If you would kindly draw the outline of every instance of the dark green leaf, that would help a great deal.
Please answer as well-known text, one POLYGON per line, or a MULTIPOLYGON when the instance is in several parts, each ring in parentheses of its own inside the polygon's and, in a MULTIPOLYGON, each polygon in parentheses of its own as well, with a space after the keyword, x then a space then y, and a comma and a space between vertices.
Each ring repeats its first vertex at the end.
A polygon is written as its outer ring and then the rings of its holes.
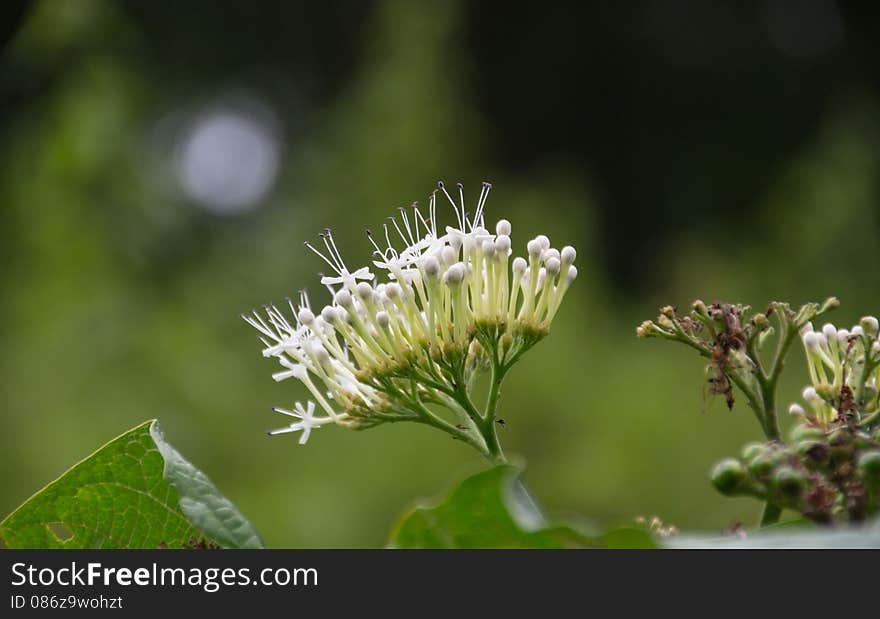
POLYGON ((447 498, 434 507, 417 507, 402 518, 394 528, 389 545, 396 548, 592 548, 619 547, 653 547, 653 542, 647 532, 635 530, 622 530, 598 537, 591 537, 565 526, 549 526, 519 480, 519 470, 509 465, 501 465, 467 478, 456 487, 447 498))
POLYGON ((176 548, 203 544, 234 548, 261 548, 262 544, 258 534, 231 502, 220 494, 207 477, 189 463, 165 441, 155 421, 148 421, 112 440, 37 493, 0 523, 0 540, 9 548, 176 548))

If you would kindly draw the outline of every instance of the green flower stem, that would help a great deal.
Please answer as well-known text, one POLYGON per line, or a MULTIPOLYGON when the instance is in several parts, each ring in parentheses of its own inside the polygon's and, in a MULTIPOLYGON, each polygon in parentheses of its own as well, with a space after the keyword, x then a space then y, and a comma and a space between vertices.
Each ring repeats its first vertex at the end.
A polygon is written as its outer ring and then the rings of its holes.
POLYGON ((764 506, 760 523, 761 526, 767 526, 778 522, 782 512, 782 508, 767 501, 764 506))

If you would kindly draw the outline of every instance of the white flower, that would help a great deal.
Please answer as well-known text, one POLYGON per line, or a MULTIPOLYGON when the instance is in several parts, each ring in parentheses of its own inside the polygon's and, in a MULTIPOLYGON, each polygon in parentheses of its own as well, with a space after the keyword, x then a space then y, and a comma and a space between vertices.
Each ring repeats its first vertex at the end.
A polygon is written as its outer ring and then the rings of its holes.
POLYGON ((326 262, 336 274, 336 276, 325 276, 321 278, 321 283, 326 286, 331 286, 341 284, 349 288, 353 288, 356 284, 358 280, 372 281, 375 276, 370 272, 368 266, 361 267, 352 272, 348 270, 344 263, 332 237, 331 229, 325 229, 324 233, 320 235, 324 243, 327 250, 326 256, 318 250, 309 241, 303 244, 326 262))
POLYGON ((318 418, 314 416, 315 406, 314 402, 308 401, 305 409, 301 403, 296 401, 294 410, 292 411, 274 407, 273 411, 292 417, 298 420, 286 427, 268 432, 270 436, 301 431, 301 435, 299 441, 300 446, 306 444, 312 430, 319 428, 326 423, 333 421, 332 417, 318 418))
MULTIPOLYGON (((834 402, 827 402, 816 392, 842 394, 846 391, 857 398, 862 397, 866 386, 875 393, 880 379, 880 370, 875 362, 880 352, 876 337, 868 334, 873 331, 874 320, 867 316, 850 329, 837 329, 835 325, 826 323, 820 332, 814 331, 810 323, 801 328, 801 336, 805 351, 812 385, 804 389, 802 396, 814 413, 813 419, 825 425, 838 417, 834 402), (862 376, 867 358, 872 369, 867 376, 862 376)), ((877 402, 867 402, 863 406, 875 407, 877 402)))
POLYGON ((466 212, 463 190, 459 184, 460 201, 456 204, 441 182, 439 188, 453 206, 458 227, 448 226, 446 235, 437 235, 436 191, 431 194, 427 219, 415 204, 384 225, 384 244, 380 244, 368 230, 367 236, 374 249, 372 265, 387 273, 387 281, 378 282, 367 266, 349 271, 328 229, 321 235, 327 254, 306 242, 306 246, 333 269, 334 275, 320 279, 332 296, 331 303, 314 313, 304 292, 297 307, 289 301, 294 320, 288 320, 276 306, 266 306, 263 312, 242 317, 260 333, 264 356, 276 358, 284 369, 274 375, 275 380, 299 379, 328 416, 320 420, 359 429, 387 422, 410 420, 436 426, 480 448, 472 410, 466 410, 467 398, 452 394, 470 389, 473 375, 493 365, 502 376, 522 354, 546 335, 565 294, 577 274, 575 248, 554 249, 544 234, 528 242, 528 261, 518 256, 512 260, 511 222, 501 219, 492 235, 485 229, 484 210, 491 185, 484 183, 473 217, 466 212), (435 406, 447 407, 461 423, 451 424, 430 411, 435 406))

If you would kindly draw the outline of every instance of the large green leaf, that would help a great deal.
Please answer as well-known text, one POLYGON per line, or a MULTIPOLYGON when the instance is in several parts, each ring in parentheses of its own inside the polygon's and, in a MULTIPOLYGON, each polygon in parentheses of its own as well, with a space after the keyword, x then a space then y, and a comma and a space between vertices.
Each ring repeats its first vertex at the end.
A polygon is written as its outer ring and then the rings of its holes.
POLYGON ((262 548, 262 543, 256 531, 231 502, 223 496, 204 474, 188 463, 164 438, 155 420, 145 422, 106 444, 37 493, 0 523, 0 540, 9 548, 177 548, 193 546, 214 545, 230 548, 262 548))
POLYGON ((639 529, 621 529, 602 536, 589 536, 567 526, 549 526, 519 480, 519 470, 509 465, 500 465, 465 479, 445 499, 435 506, 420 506, 404 515, 392 532, 389 546, 396 548, 596 548, 621 547, 654 547, 653 541, 647 532, 639 529))

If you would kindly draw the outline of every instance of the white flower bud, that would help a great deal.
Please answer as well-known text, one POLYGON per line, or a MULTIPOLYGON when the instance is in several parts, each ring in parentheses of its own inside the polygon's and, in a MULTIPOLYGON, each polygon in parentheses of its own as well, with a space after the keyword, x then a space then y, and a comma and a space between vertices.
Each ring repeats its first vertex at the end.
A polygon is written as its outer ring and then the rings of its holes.
POLYGON ((390 318, 388 313, 384 311, 379 311, 376 315, 376 321, 378 325, 382 328, 388 328, 390 322, 390 318))
MULTIPOLYGON (((399 299, 402 295, 402 289, 400 285, 395 282, 391 282, 386 285, 385 289, 385 293, 389 299, 394 300, 399 299)), ((431 258, 436 266, 437 270, 439 270, 439 266, 436 259, 431 258)))
POLYGON ((527 249, 530 259, 538 259, 543 251, 541 244, 537 239, 533 239, 527 243, 527 249))
POLYGON ((546 262, 546 270, 552 277, 558 274, 561 268, 561 264, 559 259, 555 257, 551 257, 546 262))
POLYGON ((364 301, 371 300, 374 292, 372 286, 366 282, 362 282, 357 284, 356 291, 359 297, 364 301))
POLYGON ((451 265, 457 260, 458 252, 450 246, 444 246, 441 251, 441 259, 446 266, 451 265))
POLYGON ((853 327, 850 334, 851 336, 860 338, 864 335, 864 331, 862 327, 859 325, 853 327))
POLYGON ((308 326, 312 325, 315 319, 315 315, 309 309, 304 307, 305 308, 301 308, 298 314, 298 318, 299 322, 308 326))
POLYGON ((509 236, 511 233, 511 224, 507 219, 502 219, 497 222, 496 227, 496 234, 500 236, 509 236))
POLYGON ((499 235, 495 240, 494 246, 497 254, 503 255, 507 255, 510 250, 511 246, 511 240, 509 236, 505 235, 499 235))
POLYGON ((439 276, 440 270, 440 264, 436 257, 432 256, 428 256, 424 261, 422 266, 427 276, 431 278, 435 278, 439 276))
POLYGON ((570 265, 574 263, 576 258, 577 253, 574 247, 570 246, 565 246, 561 252, 561 257, 562 263, 566 265, 570 265))
POLYGON ((876 335, 880 326, 876 317, 872 316, 865 316, 859 321, 864 330, 870 335, 876 335))
POLYGON ((555 258, 557 261, 560 260, 560 253, 556 248, 552 248, 545 250, 542 254, 542 258, 545 263, 551 258, 555 258))
POLYGON ((351 295, 348 290, 343 289, 337 292, 334 299, 337 305, 344 308, 349 308, 352 304, 352 299, 351 295))
POLYGON ((570 284, 577 278, 578 272, 577 268, 575 266, 571 266, 566 274, 566 283, 570 284))
POLYGON ((335 307, 327 305, 323 308, 321 312, 321 316, 324 321, 329 324, 334 324, 337 319, 338 319, 338 315, 335 307))
POLYGON ((817 393, 816 389, 811 386, 805 388, 802 392, 802 397, 805 401, 810 402, 816 402, 821 400, 817 393))
POLYGON ((465 265, 459 262, 449 267, 444 275, 444 282, 449 286, 460 284, 465 279, 466 271, 465 265))
POLYGON ((799 405, 795 403, 790 406, 788 411, 791 416, 801 417, 805 415, 804 408, 799 405))
POLYGON ((493 242, 486 240, 481 243, 481 248, 483 255, 489 258, 494 257, 494 251, 495 247, 493 242))
POLYGON ((880 352, 880 341, 875 340, 873 344, 872 345, 872 353, 876 355, 880 352))
POLYGON ((542 250, 548 250, 551 246, 549 238, 545 235, 539 235, 534 239, 539 242, 542 250))
POLYGON ((512 269, 514 274, 515 279, 519 279, 528 267, 528 265, 525 259, 521 257, 516 257, 513 261, 512 265, 512 269))
POLYGON ((841 344, 846 343, 850 335, 850 332, 846 329, 840 329, 837 333, 837 335, 838 339, 841 344))
POLYGON ((326 364, 330 360, 330 355, 322 345, 318 343, 313 343, 313 352, 317 360, 322 366, 326 364))
POLYGON ((836 327, 833 324, 827 323, 822 327, 822 332, 829 341, 836 339, 838 334, 836 327))
POLYGON ((814 350, 819 348, 820 342, 820 334, 813 331, 809 331, 803 335, 803 342, 806 347, 814 350))
POLYGON ((538 272, 537 284, 537 288, 541 288, 543 286, 545 279, 547 275, 547 270, 545 267, 541 267, 538 272))

